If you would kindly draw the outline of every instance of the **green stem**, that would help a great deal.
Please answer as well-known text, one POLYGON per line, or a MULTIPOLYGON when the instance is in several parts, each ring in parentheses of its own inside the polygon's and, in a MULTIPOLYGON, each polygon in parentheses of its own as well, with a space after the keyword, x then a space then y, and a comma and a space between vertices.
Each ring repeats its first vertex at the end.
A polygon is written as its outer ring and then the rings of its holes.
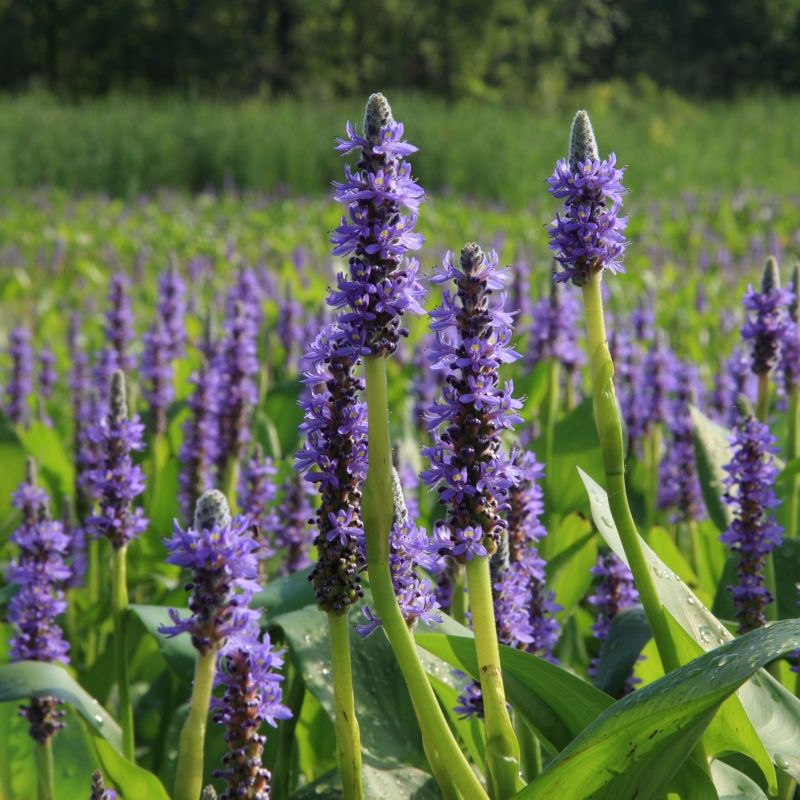
POLYGON ((224 472, 222 482, 222 491, 228 500, 231 515, 234 516, 238 513, 238 505, 237 501, 239 476, 240 469, 239 460, 235 455, 229 455, 224 472))
POLYGON ((768 422, 770 386, 769 373, 759 373, 758 378, 756 413, 757 418, 762 422, 768 422))
POLYGON ((477 654, 487 739, 486 748, 487 767, 495 790, 495 800, 505 800, 516 794, 522 786, 520 779, 520 751, 506 702, 501 670, 488 556, 468 560, 466 569, 470 608, 477 654))
MULTIPOLYGON (((800 386, 794 385, 789 391, 788 416, 788 435, 787 462, 790 463, 800 456, 800 386)), ((800 474, 795 473, 790 480, 789 492, 786 504, 786 520, 785 529, 788 537, 796 537, 798 529, 798 506, 800 491, 800 474)))
POLYGON ((465 574, 463 566, 457 563, 453 563, 450 573, 452 581, 451 592, 451 605, 450 612, 452 617, 461 624, 466 624, 466 604, 465 581, 465 574))
MULTIPOLYGON (((594 416, 603 458, 609 505, 641 601, 651 627, 661 663, 665 674, 682 666, 677 649, 670 633, 667 614, 659 599, 630 508, 626 492, 623 435, 619 407, 613 382, 614 368, 607 342, 600 283, 602 273, 596 273, 583 288, 584 305, 587 323, 587 334, 592 375, 594 416)), ((694 749, 694 759, 708 774, 709 764, 702 741, 694 749)))
POLYGON ((111 577, 112 609, 114 632, 114 656, 119 698, 119 720, 122 730, 123 742, 123 753, 128 760, 135 761, 134 731, 133 713, 130 692, 126 646, 126 613, 128 605, 127 574, 126 563, 127 545, 120 548, 112 548, 112 572, 111 577))
POLYGON ((368 412, 368 473, 364 488, 363 506, 369 575, 374 603, 408 688, 424 738, 430 743, 435 742, 441 761, 464 800, 486 800, 487 796, 449 728, 418 655, 413 637, 398 606, 392 582, 389 564, 389 535, 393 514, 391 482, 391 447, 389 431, 386 367, 384 357, 365 357, 365 371, 368 412))
POLYGON ((622 425, 613 381, 614 367, 607 344, 599 272, 583 288, 583 293, 593 385, 595 423, 602 450, 610 509, 615 523, 644 608, 651 626, 664 671, 668 672, 680 666, 680 661, 644 554, 630 509, 626 492, 622 425))
MULTIPOLYGON (((87 546, 87 586, 89 598, 89 608, 94 609, 98 607, 100 600, 100 540, 96 538, 91 538, 87 546)), ((96 626, 89 626, 86 635, 86 667, 91 666, 96 659, 98 638, 96 626)))
POLYGON ((195 674, 189 712, 181 733, 174 791, 174 800, 198 800, 203 787, 203 771, 205 736, 208 712, 216 667, 217 651, 215 647, 210 652, 198 656, 195 666, 195 674))
POLYGON ((335 705, 335 721, 337 752, 337 758, 345 800, 362 800, 364 796, 362 784, 361 767, 361 750, 359 726, 356 716, 352 678, 348 614, 337 615, 333 611, 327 614, 332 658, 332 671, 335 705))
POLYGON ((548 478, 553 461, 554 437, 554 430, 559 407, 560 393, 560 377, 561 365, 557 359, 552 359, 549 364, 548 373, 548 390, 543 412, 543 428, 544 456, 546 468, 545 475, 546 482, 550 483, 548 478))
POLYGON ((55 800, 55 771, 53 751, 52 737, 49 737, 44 744, 35 744, 35 756, 37 767, 37 796, 38 800, 55 800))

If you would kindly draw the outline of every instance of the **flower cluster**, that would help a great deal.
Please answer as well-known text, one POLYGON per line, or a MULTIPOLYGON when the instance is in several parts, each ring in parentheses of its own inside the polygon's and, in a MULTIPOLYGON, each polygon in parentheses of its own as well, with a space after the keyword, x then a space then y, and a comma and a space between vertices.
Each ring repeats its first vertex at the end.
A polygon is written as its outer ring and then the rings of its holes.
POLYGON ((21 327, 16 327, 9 333, 8 352, 11 363, 10 373, 8 377, 6 389, 6 413, 10 421, 15 424, 27 424, 30 415, 28 401, 32 388, 33 356, 28 329, 21 327))
MULTIPOLYGON (((599 579, 593 594, 587 598, 589 605, 596 610, 597 617, 592 629, 594 636, 602 643, 606 640, 610 631, 612 621, 619 611, 637 604, 640 596, 634 585, 633 577, 627 565, 614 554, 599 555, 595 568, 591 570, 593 575, 599 579)), ((639 681, 632 674, 626 681, 623 693, 629 693, 639 681)), ((595 657, 590 663, 588 671, 591 678, 596 675, 599 657, 595 657)))
POLYGON ((323 610, 341 614, 362 595, 359 576, 365 565, 363 524, 361 518, 361 489, 367 470, 366 406, 357 399, 364 383, 355 376, 356 360, 365 353, 364 331, 328 324, 308 348, 303 360, 303 379, 306 389, 300 403, 306 417, 300 428, 307 436, 297 456, 297 469, 304 473, 308 481, 318 484, 320 502, 316 516, 317 534, 314 541, 318 551, 318 560, 311 573, 317 604, 323 610))
POLYGON ((694 445, 693 428, 690 415, 690 404, 697 402, 697 388, 699 380, 696 369, 686 361, 678 361, 676 366, 675 393, 670 402, 668 420, 669 442, 659 467, 658 507, 675 509, 675 522, 698 521, 705 517, 705 509, 698 475, 694 445))
POLYGON ((782 377, 783 389, 787 396, 800 382, 800 298, 798 294, 800 287, 800 265, 795 265, 793 272, 791 287, 791 298, 788 305, 784 329, 780 345, 780 372, 782 377))
POLYGON ((787 321, 786 307, 790 303, 792 296, 791 290, 780 287, 778 267, 774 257, 767 260, 762 278, 761 291, 757 291, 750 285, 744 299, 744 306, 749 315, 741 331, 743 339, 752 343, 751 358, 751 368, 753 373, 760 375, 769 373, 775 364, 787 321))
MULTIPOLYGON (((26 478, 13 496, 13 504, 20 512, 22 521, 10 540, 19 548, 19 556, 9 567, 7 581, 20 587, 9 603, 9 620, 16 629, 10 641, 10 661, 30 660, 68 663, 68 645, 55 619, 67 609, 61 587, 70 577, 70 570, 65 561, 69 546, 69 538, 64 532, 60 523, 50 519, 46 493, 35 483, 35 465, 29 460, 26 478)), ((33 697, 29 705, 21 707, 20 715, 28 720, 30 735, 38 742, 43 743, 63 726, 63 712, 59 710, 60 700, 49 696, 33 697)))
POLYGON ((213 777, 224 779, 227 785, 219 800, 233 800, 246 797, 255 800, 268 800, 270 796, 270 772, 262 764, 262 756, 266 738, 260 731, 264 721, 275 728, 278 720, 291 718, 291 711, 281 703, 282 695, 280 669, 283 663, 282 653, 273 650, 268 634, 264 634, 263 640, 253 637, 231 639, 220 651, 214 685, 224 687, 223 698, 212 697, 211 706, 214 721, 224 726, 227 751, 223 756, 223 769, 213 771, 213 777))
POLYGON ((151 424, 154 433, 162 435, 166 432, 167 410, 174 397, 172 361, 173 343, 162 316, 157 316, 154 325, 143 334, 143 350, 141 360, 141 375, 143 383, 143 394, 150 406, 151 424))
POLYGON ((277 497, 277 487, 274 481, 277 471, 271 458, 264 456, 261 446, 257 444, 252 456, 246 463, 240 477, 238 492, 239 506, 247 517, 258 536, 262 549, 261 558, 267 558, 273 555, 271 543, 278 524, 274 504, 277 497))
POLYGON ((51 350, 47 349, 41 349, 38 354, 38 373, 37 377, 38 389, 38 398, 40 406, 40 412, 44 423, 49 426, 53 424, 47 413, 47 403, 52 398, 54 389, 58 381, 58 375, 56 369, 56 361, 55 356, 51 350))
POLYGON ((742 419, 731 437, 732 456, 726 470, 724 501, 732 510, 734 519, 720 538, 738 555, 737 586, 730 587, 741 634, 762 626, 765 622, 764 607, 775 600, 765 586, 764 571, 765 560, 771 551, 781 543, 782 529, 775 521, 770 512, 780 504, 773 488, 778 472, 775 462, 776 441, 765 424, 749 415, 742 419))
POLYGON ((220 382, 226 389, 220 393, 219 422, 220 446, 218 453, 218 467, 222 475, 229 460, 241 458, 250 439, 250 416, 259 396, 256 381, 259 370, 257 355, 258 324, 254 315, 261 309, 236 300, 226 321, 220 361, 220 382))
POLYGON ((130 346, 134 339, 134 321, 129 294, 130 284, 127 278, 120 272, 115 272, 112 276, 109 288, 109 307, 105 315, 105 338, 109 345, 107 349, 106 371, 99 383, 104 390, 110 383, 111 375, 116 368, 128 373, 135 368, 134 356, 130 353, 130 346))
POLYGON ((159 278, 158 308, 158 316, 162 322, 168 344, 168 358, 171 360, 182 357, 186 340, 185 316, 186 312, 185 285, 179 271, 175 265, 171 265, 159 278))
POLYGON ((147 528, 148 522, 142 509, 133 507, 133 502, 145 489, 145 479, 142 469, 132 461, 132 453, 143 449, 143 427, 137 415, 128 420, 125 378, 118 369, 112 377, 108 415, 90 430, 89 435, 100 455, 96 467, 86 473, 85 477, 92 494, 99 499, 99 512, 86 521, 91 533, 97 536, 105 536, 115 549, 121 549, 147 528))
POLYGON ((526 364, 531 367, 543 360, 551 359, 560 362, 569 372, 585 364, 585 356, 576 341, 580 311, 580 303, 573 293, 561 291, 557 283, 553 283, 549 297, 542 298, 535 304, 531 313, 532 324, 529 329, 525 356, 526 364))
POLYGON ((510 489, 516 481, 516 470, 501 450, 500 433, 521 421, 516 412, 522 405, 512 397, 513 385, 510 381, 500 387, 497 367, 518 359, 518 354, 510 347, 512 318, 504 310, 504 274, 499 271, 495 254, 486 257, 477 245, 469 244, 462 250, 459 269, 449 252, 433 280, 439 284, 454 281, 456 294, 444 291, 442 305, 432 312, 432 328, 436 333, 436 342, 429 351, 430 367, 445 373, 442 400, 431 405, 427 416, 434 443, 422 451, 432 464, 422 475, 427 485, 438 491, 440 502, 448 508, 447 526, 450 538, 448 553, 461 563, 494 552, 507 525, 504 518, 510 489))
POLYGON ((167 562, 189 570, 192 577, 185 587, 191 594, 188 606, 193 615, 183 620, 176 609, 168 610, 173 625, 160 627, 160 632, 171 637, 186 632, 190 634, 193 646, 202 654, 206 654, 229 638, 238 636, 252 630, 258 619, 258 613, 247 608, 252 595, 261 588, 257 581, 259 544, 251 536, 247 517, 231 518, 227 501, 220 491, 210 489, 198 499, 193 526, 183 529, 175 520, 172 538, 163 541, 168 551, 167 562))
POLYGON ((637 441, 650 432, 654 426, 662 424, 669 418, 669 395, 675 388, 675 380, 676 358, 662 336, 656 336, 643 359, 638 377, 638 390, 636 394, 636 405, 634 413, 635 425, 629 432, 630 440, 637 441))
POLYGON ((555 280, 561 282, 571 281, 577 286, 584 286, 594 274, 606 270, 614 274, 625 271, 622 263, 626 242, 624 234, 628 218, 619 216, 624 190, 622 180, 624 170, 616 168, 616 157, 612 153, 607 160, 600 160, 595 139, 588 116, 585 111, 578 111, 571 128, 570 158, 557 161, 554 173, 547 181, 550 194, 564 201, 563 210, 557 214, 549 229, 551 241, 550 248, 563 270, 555 274, 555 280))
POLYGON ((313 509, 309 493, 301 478, 297 473, 293 473, 283 483, 281 490, 281 500, 278 505, 276 523, 272 544, 277 549, 283 549, 283 557, 278 571, 279 575, 290 575, 305 569, 310 565, 309 553, 314 539, 313 526, 313 509))
POLYGON ((353 124, 347 123, 347 138, 338 140, 337 151, 342 154, 361 151, 355 170, 345 166, 345 182, 336 185, 336 200, 347 207, 347 213, 333 234, 334 256, 349 256, 349 274, 340 273, 337 278, 337 289, 329 294, 329 305, 343 311, 339 320, 361 335, 370 353, 378 355, 394 352, 399 338, 408 332, 400 326, 400 318, 407 312, 422 314, 423 287, 419 280, 419 265, 415 259, 407 259, 406 252, 422 247, 423 237, 414 231, 418 207, 423 198, 423 191, 412 178, 410 165, 403 160, 417 149, 403 140, 404 126, 394 121, 389 104, 381 94, 373 94, 367 102, 363 135, 357 135, 353 124))
POLYGON ((213 357, 207 357, 190 379, 194 389, 187 402, 190 414, 183 426, 183 440, 179 456, 181 465, 179 498, 181 510, 184 520, 190 520, 196 503, 202 493, 212 488, 219 450, 219 374, 213 363, 213 357))

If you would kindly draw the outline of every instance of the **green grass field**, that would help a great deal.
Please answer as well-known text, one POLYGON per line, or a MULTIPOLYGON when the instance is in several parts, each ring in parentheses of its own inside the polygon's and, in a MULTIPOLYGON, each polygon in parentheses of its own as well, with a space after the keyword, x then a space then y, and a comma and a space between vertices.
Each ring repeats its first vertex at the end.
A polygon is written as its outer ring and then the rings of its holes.
MULTIPOLYGON (((800 99, 746 99, 730 104, 714 103, 698 105, 652 90, 602 86, 553 103, 494 106, 464 103, 451 106, 421 96, 390 95, 398 118, 406 122, 406 137, 421 148, 414 167, 427 191, 501 202, 508 206, 525 206, 542 193, 542 182, 566 147, 566 131, 575 108, 587 107, 595 123, 602 152, 615 151, 628 170, 626 181, 632 192, 652 198, 678 195, 685 191, 722 192, 755 187, 786 196, 800 187, 800 169, 795 148, 800 99)), ((107 192, 114 196, 133 196, 162 187, 195 191, 226 186, 309 195, 323 193, 342 169, 332 148, 334 138, 343 133, 345 119, 360 122, 364 98, 320 104, 293 101, 224 103, 205 101, 106 99, 66 105, 42 94, 0 99, 0 186, 7 188, 54 186, 81 192, 107 192)))

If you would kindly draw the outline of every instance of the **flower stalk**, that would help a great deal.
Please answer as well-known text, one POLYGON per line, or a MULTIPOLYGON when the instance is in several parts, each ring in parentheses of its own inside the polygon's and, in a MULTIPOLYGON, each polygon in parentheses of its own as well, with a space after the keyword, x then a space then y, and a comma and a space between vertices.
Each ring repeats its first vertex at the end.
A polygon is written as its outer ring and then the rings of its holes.
POLYGON ((114 659, 119 695, 119 721, 122 729, 123 743, 123 753, 128 760, 135 761, 134 726, 128 671, 126 617, 128 605, 127 574, 127 544, 119 548, 114 548, 112 552, 111 587, 112 611, 114 634, 114 659))

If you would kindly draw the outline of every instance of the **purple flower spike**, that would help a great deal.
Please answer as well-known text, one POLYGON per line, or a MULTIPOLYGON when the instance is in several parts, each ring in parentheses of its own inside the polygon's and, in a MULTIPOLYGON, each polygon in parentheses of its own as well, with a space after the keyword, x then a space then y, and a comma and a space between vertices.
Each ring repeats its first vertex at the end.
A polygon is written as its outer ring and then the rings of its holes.
POLYGON ((133 326, 134 322, 129 294, 130 284, 127 278, 120 272, 115 272, 110 281, 108 302, 109 307, 106 313, 105 338, 109 343, 108 356, 111 365, 110 371, 117 369, 127 372, 132 372, 135 368, 135 360, 130 351, 130 346, 135 337, 133 326))
POLYGON ((782 376, 783 390, 788 395, 800 382, 800 298, 797 294, 800 290, 800 265, 796 264, 793 270, 791 289, 791 299, 788 305, 786 322, 780 344, 780 371, 782 376))
POLYGON ((529 330, 525 358, 527 366, 532 367, 543 360, 551 359, 561 362, 568 371, 575 370, 585 363, 585 356, 577 344, 578 321, 581 311, 580 302, 572 292, 563 293, 557 283, 553 283, 549 297, 542 298, 534 306, 532 312, 532 323, 529 330))
POLYGON ((145 479, 141 468, 133 463, 132 453, 143 449, 143 426, 136 415, 128 420, 125 379, 123 373, 119 370, 114 373, 111 384, 109 412, 106 417, 90 431, 90 436, 100 453, 99 463, 96 468, 88 472, 86 477, 93 495, 99 499, 100 506, 99 513, 87 520, 90 532, 96 536, 105 536, 115 549, 121 549, 147 528, 148 522, 142 509, 133 507, 133 501, 145 490, 145 479))
POLYGON ((313 543, 315 534, 312 526, 314 513, 310 496, 305 484, 297 473, 293 473, 283 483, 281 492, 282 498, 277 507, 276 527, 273 532, 273 546, 284 551, 284 555, 278 573, 283 576, 293 574, 307 568, 311 564, 309 554, 313 543))
POLYGON ((258 398, 257 378, 259 370, 257 354, 257 343, 258 329, 251 309, 241 302, 236 302, 226 322, 220 362, 220 384, 226 388, 220 394, 220 445, 218 466, 222 474, 228 461, 241 459, 250 440, 250 417, 258 398))
POLYGON ((48 426, 53 425, 46 408, 48 401, 52 398, 54 389, 58 381, 58 375, 56 369, 56 360, 52 351, 48 349, 41 349, 38 355, 38 396, 42 421, 48 426))
MULTIPOLYGON (((15 629, 9 643, 11 661, 32 660, 50 663, 68 663, 69 647, 56 620, 67 608, 62 589, 71 574, 65 561, 69 547, 69 538, 64 532, 60 523, 50 519, 46 493, 36 485, 35 463, 29 459, 25 480, 14 494, 13 504, 21 513, 21 524, 10 538, 19 550, 18 558, 11 563, 6 577, 9 583, 18 585, 18 590, 9 603, 8 619, 15 629)), ((59 699, 48 696, 31 698, 30 704, 20 708, 20 716, 28 720, 30 736, 40 743, 44 743, 64 725, 59 699)))
POLYGON ((220 391, 219 373, 211 358, 207 358, 189 380, 195 387, 188 400, 190 415, 183 427, 183 441, 179 457, 181 463, 179 500, 182 514, 185 521, 191 520, 196 503, 202 493, 213 488, 216 465, 219 457, 220 443, 219 421, 220 391))
POLYGON ((361 489, 366 473, 367 441, 366 405, 357 399, 364 383, 355 376, 356 361, 363 352, 363 333, 329 324, 322 330, 305 355, 302 366, 306 389, 300 402, 306 418, 299 428, 306 434, 306 439, 296 458, 296 469, 305 474, 306 480, 318 484, 320 502, 316 516, 317 535, 314 541, 318 551, 318 561, 309 576, 314 584, 317 604, 322 610, 341 614, 362 595, 360 573, 365 565, 363 526, 361 519, 361 489))
POLYGON ((699 378, 695 366, 680 360, 676 365, 675 394, 669 405, 668 423, 669 439, 665 454, 659 466, 658 507, 664 509, 671 508, 675 511, 673 522, 699 521, 705 518, 706 512, 698 476, 689 404, 697 403, 697 389, 699 378))
MULTIPOLYGON (((587 598, 589 605, 596 610, 596 621, 592 628, 592 633, 602 643, 607 639, 613 619, 620 610, 636 605, 639 601, 639 596, 634 584, 632 575, 628 567, 615 554, 599 555, 596 566, 592 568, 592 574, 599 579, 593 594, 587 598)), ((627 678, 622 694, 626 694, 632 691, 639 680, 632 675, 627 678)), ((588 670, 590 677, 595 677, 600 657, 595 657, 591 662, 588 670)))
POLYGON ((163 324, 166 339, 168 343, 168 360, 183 357, 186 340, 185 317, 186 314, 185 284, 176 265, 172 264, 159 278, 158 314, 163 324))
POLYGON ((563 270, 554 276, 557 282, 571 281, 577 286, 584 286, 594 274, 607 270, 613 274, 625 271, 622 263, 626 242, 624 234, 628 218, 619 216, 625 191, 622 185, 623 170, 616 168, 616 156, 612 153, 607 160, 600 161, 597 145, 589 118, 585 111, 578 111, 572 123, 569 159, 558 160, 552 177, 547 180, 550 194, 564 201, 563 208, 550 225, 551 250, 563 270))
POLYGON ((278 720, 289 719, 292 715, 291 710, 281 703, 282 695, 280 669, 283 663, 283 654, 272 649, 268 634, 264 634, 263 642, 255 638, 230 640, 219 653, 215 685, 224 687, 223 698, 211 698, 211 708, 214 721, 224 726, 227 751, 223 756, 223 769, 214 771, 213 777, 224 779, 227 785, 219 800, 233 800, 246 797, 255 800, 269 800, 271 773, 261 764, 266 737, 259 732, 264 722, 275 728, 278 720))
POLYGON ((765 625, 764 607, 775 600, 765 586, 764 567, 767 555, 781 543, 782 529, 775 521, 771 513, 780 503, 773 489, 778 470, 775 464, 776 442, 768 427, 751 416, 742 419, 731 437, 732 457, 726 469, 724 501, 732 510, 734 519, 720 538, 738 555, 737 586, 730 587, 741 634, 765 625))
POLYGON ((757 376, 769 373, 775 364, 779 347, 788 319, 786 308, 792 300, 792 290, 781 288, 777 261, 770 255, 765 265, 760 292, 749 287, 744 299, 745 309, 750 312, 747 320, 741 331, 743 339, 752 343, 751 360, 751 369, 757 376))
POLYGON ((408 333, 401 325, 401 317, 408 312, 422 315, 425 292, 419 279, 418 261, 406 257, 407 252, 421 248, 423 237, 415 231, 418 207, 423 198, 423 191, 412 178, 410 166, 403 159, 417 150, 403 140, 403 125, 394 121, 389 104, 382 94, 372 94, 366 106, 363 136, 356 133, 353 125, 347 123, 347 138, 338 140, 337 151, 343 155, 360 150, 360 158, 355 169, 345 168, 345 183, 336 184, 336 200, 347 207, 347 213, 332 236, 334 256, 349 256, 349 275, 340 273, 337 278, 337 290, 330 293, 328 304, 343 311, 341 321, 363 337, 367 351, 376 356, 394 352, 399 338, 408 333))
POLYGON ((167 426, 167 410, 174 397, 173 374, 171 356, 173 349, 173 344, 165 324, 165 320, 158 315, 154 324, 143 336, 144 349, 142 355, 140 372, 143 382, 143 394, 150 406, 151 423, 153 432, 159 435, 165 434, 167 426))
POLYGON ((190 634, 193 646, 203 655, 230 639, 256 630, 259 613, 248 608, 252 594, 261 588, 258 582, 258 543, 252 538, 247 517, 231 518, 227 501, 221 491, 209 490, 198 499, 193 526, 184 530, 175 520, 172 537, 164 542, 169 552, 167 562, 189 570, 192 576, 185 589, 190 592, 189 608, 193 615, 183 620, 175 608, 169 611, 173 625, 160 627, 159 631, 170 637, 186 632, 190 634))
POLYGON ((33 357, 28 330, 22 327, 17 327, 10 332, 8 344, 8 352, 11 363, 11 367, 6 390, 7 397, 6 412, 11 422, 22 426, 29 422, 30 414, 28 402, 32 389, 33 357))
POLYGON ((421 475, 428 486, 438 491, 440 500, 448 508, 447 527, 450 538, 449 554, 461 563, 495 552, 506 524, 503 515, 507 508, 509 490, 517 482, 517 471, 502 453, 499 434, 521 421, 516 412, 522 405, 512 397, 513 383, 499 384, 498 366, 515 361, 519 356, 511 347, 511 316, 504 311, 504 274, 498 270, 496 255, 486 256, 476 244, 468 244, 461 252, 460 268, 456 267, 449 252, 433 281, 437 283, 455 282, 456 294, 444 291, 442 305, 431 313, 432 328, 436 333, 436 343, 428 352, 432 368, 445 373, 442 401, 430 405, 428 417, 434 444, 422 451, 432 465, 421 475))
POLYGON ((90 800, 118 800, 118 796, 116 791, 110 789, 106 789, 102 774, 99 770, 93 771, 90 800))
POLYGON ((271 546, 278 526, 278 522, 274 505, 277 497, 277 487, 274 481, 277 471, 271 458, 264 456, 261 446, 257 445, 252 456, 245 465, 240 478, 238 492, 239 507, 247 517, 251 525, 257 532, 262 549, 260 556, 263 560, 275 554, 271 546))

